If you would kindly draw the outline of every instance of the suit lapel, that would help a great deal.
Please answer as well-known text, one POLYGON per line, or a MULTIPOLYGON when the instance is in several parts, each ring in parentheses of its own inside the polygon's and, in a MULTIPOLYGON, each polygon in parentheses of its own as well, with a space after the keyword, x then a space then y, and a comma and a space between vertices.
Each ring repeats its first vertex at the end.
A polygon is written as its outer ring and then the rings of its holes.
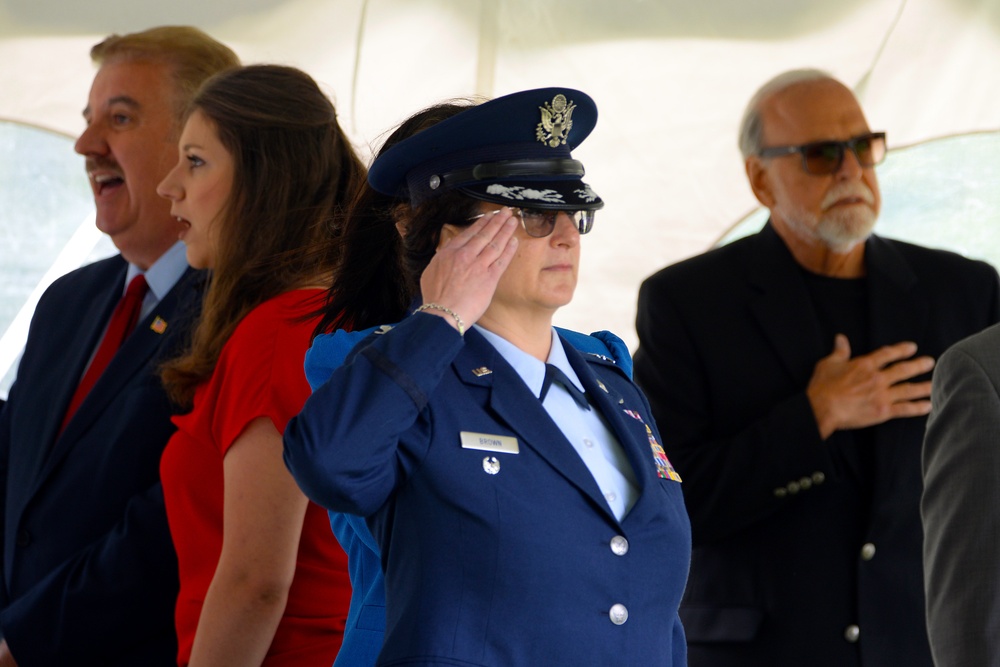
MULTIPOLYGON (((64 375, 52 397, 52 407, 57 412, 44 419, 37 447, 31 449, 33 459, 25 468, 32 474, 38 472, 54 447, 64 415, 89 360, 96 348, 114 308, 121 296, 127 264, 122 259, 103 286, 103 291, 95 295, 93 299, 85 297, 71 303, 73 308, 62 313, 66 333, 63 343, 69 351, 65 361, 64 375)), ((99 274, 96 279, 104 279, 99 274)))
POLYGON ((466 333, 466 344, 452 365, 460 380, 468 385, 481 387, 488 392, 487 409, 500 421, 517 434, 520 442, 530 448, 556 471, 587 496, 613 520, 613 516, 595 480, 579 455, 517 373, 485 338, 474 329, 466 333), (474 372, 483 368, 490 369, 491 373, 478 375, 474 372))
POLYGON ((750 308, 760 329, 788 373, 794 380, 804 377, 810 377, 817 361, 833 350, 833 340, 824 341, 818 318, 798 266, 791 254, 769 223, 761 232, 746 241, 752 244, 751 251, 743 254, 747 258, 746 279, 759 295, 750 301, 750 308))
MULTIPOLYGON (((918 280, 910 267, 894 247, 882 238, 872 236, 867 243, 866 251, 869 297, 869 330, 872 349, 904 341, 919 342, 923 340, 930 316, 930 307, 918 288, 918 280)), ((912 420, 896 419, 875 427, 876 457, 891 462, 897 454, 890 443, 898 443, 905 448, 912 440, 908 438, 900 438, 899 433, 911 428, 912 420)), ((928 353, 918 349, 917 355, 928 353)))
POLYGON ((869 289, 869 323, 872 349, 902 341, 919 341, 928 323, 929 306, 918 290, 917 277, 899 253, 883 239, 874 236, 867 242, 866 255, 869 289))
POLYGON ((192 269, 188 269, 169 292, 137 326, 114 357, 54 444, 39 480, 44 479, 49 473, 109 406, 133 380, 136 375, 141 373, 160 348, 164 337, 170 330, 171 322, 177 319, 179 302, 190 294, 192 269), (155 331, 152 325, 158 318, 168 324, 162 332, 155 331))

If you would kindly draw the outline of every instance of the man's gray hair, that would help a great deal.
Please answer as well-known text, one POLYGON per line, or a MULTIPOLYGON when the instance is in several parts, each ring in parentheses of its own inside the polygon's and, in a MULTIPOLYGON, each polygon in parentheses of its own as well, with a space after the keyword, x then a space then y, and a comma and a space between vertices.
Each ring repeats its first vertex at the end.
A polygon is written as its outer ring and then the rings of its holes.
POLYGON ((745 110, 741 121, 738 142, 739 148, 744 159, 757 154, 763 146, 763 124, 760 111, 761 106, 766 99, 795 85, 801 83, 824 80, 837 81, 828 73, 818 69, 797 69, 782 73, 771 79, 758 89, 749 102, 745 110))

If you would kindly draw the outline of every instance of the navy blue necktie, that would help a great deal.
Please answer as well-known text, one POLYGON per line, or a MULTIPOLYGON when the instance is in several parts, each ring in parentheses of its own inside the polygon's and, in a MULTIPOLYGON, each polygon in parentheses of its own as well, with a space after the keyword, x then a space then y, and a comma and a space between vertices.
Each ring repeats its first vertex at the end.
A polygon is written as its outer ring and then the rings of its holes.
POLYGON ((550 364, 546 364, 546 370, 539 398, 540 401, 544 401, 546 395, 551 385, 556 382, 562 385, 577 404, 583 409, 589 410, 590 408, 584 392, 579 389, 558 367, 550 364))

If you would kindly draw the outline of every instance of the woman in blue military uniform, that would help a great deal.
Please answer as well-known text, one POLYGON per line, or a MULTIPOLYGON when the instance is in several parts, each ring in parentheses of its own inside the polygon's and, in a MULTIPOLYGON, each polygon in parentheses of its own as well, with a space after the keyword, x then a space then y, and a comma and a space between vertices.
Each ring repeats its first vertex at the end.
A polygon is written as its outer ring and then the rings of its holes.
POLYGON ((677 476, 665 456, 645 398, 614 362, 577 352, 552 329, 553 313, 571 299, 576 285, 581 235, 589 231, 602 201, 581 179, 584 169, 569 153, 593 130, 597 109, 586 94, 569 89, 544 89, 513 94, 464 111, 384 151, 372 166, 369 181, 376 190, 400 198, 405 273, 420 285, 422 305, 399 325, 366 339, 316 392, 285 432, 286 462, 307 495, 333 510, 364 516, 381 551, 386 590, 386 636, 378 664, 445 665, 523 665, 556 664, 684 665, 686 650, 677 610, 689 566, 690 532, 677 476))

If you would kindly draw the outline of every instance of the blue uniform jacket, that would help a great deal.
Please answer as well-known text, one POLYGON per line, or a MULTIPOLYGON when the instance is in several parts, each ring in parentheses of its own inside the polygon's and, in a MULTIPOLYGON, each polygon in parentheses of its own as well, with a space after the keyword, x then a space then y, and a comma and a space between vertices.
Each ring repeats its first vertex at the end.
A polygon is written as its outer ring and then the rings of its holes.
POLYGON ((589 395, 625 448, 642 489, 638 501, 621 523, 613 516, 585 465, 514 371, 481 335, 471 330, 463 339, 441 318, 421 313, 361 346, 310 399, 285 432, 286 461, 305 493, 325 507, 366 517, 381 553, 387 593, 386 637, 379 665, 520 665, 559 664, 684 665, 686 649, 677 610, 688 569, 690 534, 679 483, 657 473, 658 436, 645 398, 612 362, 578 354, 567 345, 566 353, 589 395), (461 431, 517 439, 518 453, 486 451, 462 446, 461 431))
MULTIPOLYGON (((385 583, 381 570, 379 549, 363 518, 355 515, 330 511, 331 528, 348 557, 348 566, 352 589, 352 596, 342 645, 335 662, 335 667, 362 667, 374 665, 383 642, 385 627, 385 583)), ((368 329, 350 332, 342 330, 316 337, 306 355, 304 367, 309 383, 314 390, 328 380, 332 372, 342 365, 353 347, 377 330, 384 331, 392 327, 372 327, 368 329)), ((555 327, 562 338, 576 349, 615 362, 631 379, 632 361, 627 348, 622 340, 608 331, 599 331, 589 335, 555 327)))

